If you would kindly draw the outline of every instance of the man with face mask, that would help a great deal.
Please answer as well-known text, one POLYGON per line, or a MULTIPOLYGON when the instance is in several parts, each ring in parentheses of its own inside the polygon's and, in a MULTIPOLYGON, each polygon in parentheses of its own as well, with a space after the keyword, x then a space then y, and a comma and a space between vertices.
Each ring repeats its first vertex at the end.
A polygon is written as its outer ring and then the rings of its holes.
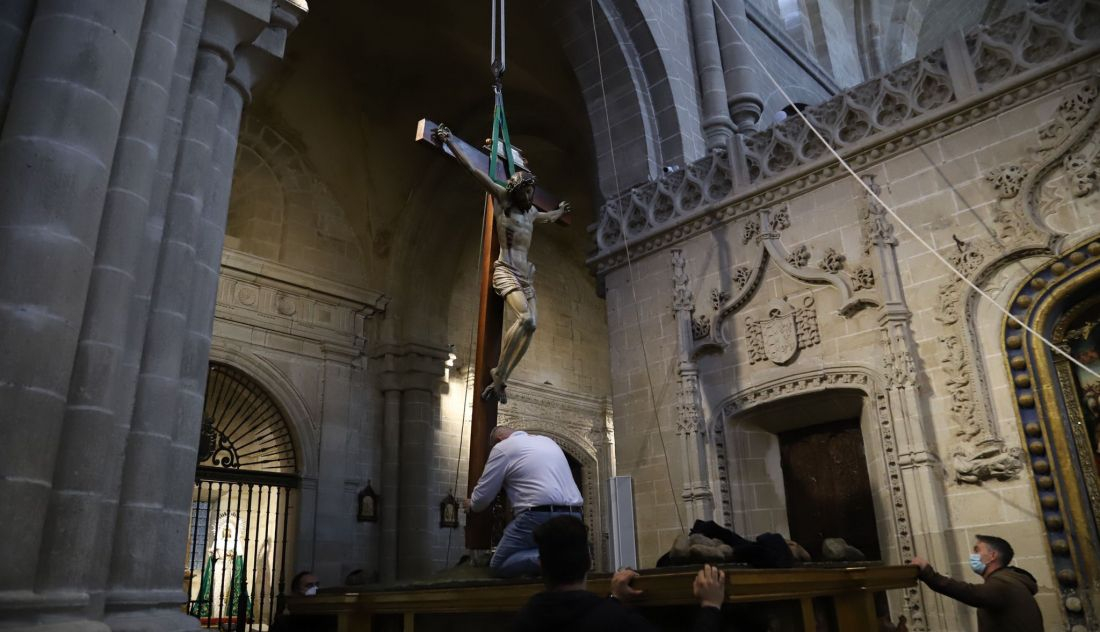
POLYGON ((984 579, 983 584, 973 584, 956 580, 937 573, 926 559, 915 557, 909 563, 920 568, 918 577, 933 590, 976 608, 979 632, 1042 632, 1043 628, 1041 613, 1034 596, 1037 591, 1037 580, 1028 572, 1017 567, 1010 566, 1014 553, 1008 542, 998 537, 977 535, 970 558, 970 568, 984 579))
POLYGON ((299 596, 312 596, 316 595, 320 585, 318 577, 309 571, 301 571, 291 580, 291 589, 293 594, 299 596))

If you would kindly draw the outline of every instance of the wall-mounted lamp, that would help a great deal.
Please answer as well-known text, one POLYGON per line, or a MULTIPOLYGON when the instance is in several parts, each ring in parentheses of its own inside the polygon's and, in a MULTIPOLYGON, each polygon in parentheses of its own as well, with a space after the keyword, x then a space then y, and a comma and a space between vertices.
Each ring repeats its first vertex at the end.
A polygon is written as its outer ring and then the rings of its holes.
POLYGON ((458 528, 459 524, 458 518, 459 514, 459 504, 451 491, 440 504, 440 528, 458 528))
POLYGON ((360 522, 377 522, 377 517, 379 497, 373 489, 369 479, 367 485, 358 493, 358 499, 357 520, 360 522))

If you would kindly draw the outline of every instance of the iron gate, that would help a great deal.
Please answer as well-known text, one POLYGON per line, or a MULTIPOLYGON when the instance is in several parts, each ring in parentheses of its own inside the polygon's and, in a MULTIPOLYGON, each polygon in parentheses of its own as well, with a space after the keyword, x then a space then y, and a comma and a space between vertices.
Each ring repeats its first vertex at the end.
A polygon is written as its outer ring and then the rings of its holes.
POLYGON ((204 414, 188 536, 184 588, 188 598, 186 613, 198 618, 202 627, 225 630, 267 630, 282 608, 287 586, 287 549, 298 481, 295 454, 286 420, 269 395, 252 379, 233 367, 212 362, 208 376, 204 414))

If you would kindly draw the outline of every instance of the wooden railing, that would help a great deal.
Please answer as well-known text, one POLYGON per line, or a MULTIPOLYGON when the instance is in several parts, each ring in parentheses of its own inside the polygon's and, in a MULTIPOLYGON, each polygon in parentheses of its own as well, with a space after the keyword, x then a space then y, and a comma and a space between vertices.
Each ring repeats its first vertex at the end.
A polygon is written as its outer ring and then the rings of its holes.
MULTIPOLYGON (((916 568, 909 566, 850 566, 833 568, 759 569, 727 567, 727 604, 787 601, 798 609, 793 630, 814 632, 822 622, 830 629, 846 632, 876 632, 880 629, 874 603, 874 593, 913 586, 916 581, 916 568)), ((377 629, 375 618, 400 619, 403 632, 414 632, 418 616, 463 613, 502 613, 500 630, 506 630, 512 613, 517 612, 532 595, 543 590, 542 584, 531 582, 510 582, 504 580, 434 586, 326 591, 312 597, 292 598, 289 603, 291 611, 300 615, 310 614, 336 616, 338 632, 370 632, 377 629)), ((696 571, 681 568, 645 570, 633 585, 645 594, 633 604, 644 612, 648 608, 693 605, 692 580, 696 571)), ((588 590, 598 594, 609 594, 609 575, 589 577, 588 590)))

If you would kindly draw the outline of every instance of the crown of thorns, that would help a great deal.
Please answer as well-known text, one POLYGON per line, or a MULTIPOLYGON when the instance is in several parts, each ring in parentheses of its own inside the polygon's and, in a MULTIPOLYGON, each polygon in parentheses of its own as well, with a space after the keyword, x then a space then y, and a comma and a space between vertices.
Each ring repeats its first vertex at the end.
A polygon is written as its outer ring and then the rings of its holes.
POLYGON ((518 171, 510 177, 507 182, 506 189, 509 194, 521 186, 528 184, 534 185, 536 182, 536 177, 530 173, 522 171, 518 171))

